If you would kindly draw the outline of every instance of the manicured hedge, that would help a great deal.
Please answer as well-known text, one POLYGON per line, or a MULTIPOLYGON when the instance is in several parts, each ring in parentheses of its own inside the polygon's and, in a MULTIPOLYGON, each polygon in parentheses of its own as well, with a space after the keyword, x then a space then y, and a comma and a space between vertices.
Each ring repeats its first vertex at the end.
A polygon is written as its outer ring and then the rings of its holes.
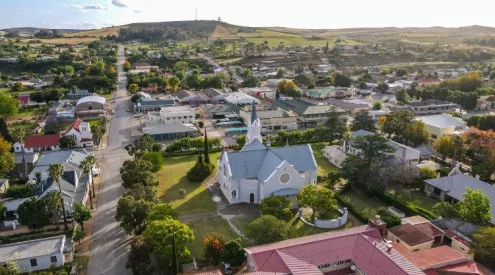
POLYGON ((374 194, 378 198, 383 202, 389 205, 391 205, 395 207, 403 212, 408 216, 414 216, 418 215, 430 220, 436 218, 436 215, 429 211, 421 207, 414 205, 410 204, 407 202, 399 199, 387 193, 382 193, 378 192, 374 194))

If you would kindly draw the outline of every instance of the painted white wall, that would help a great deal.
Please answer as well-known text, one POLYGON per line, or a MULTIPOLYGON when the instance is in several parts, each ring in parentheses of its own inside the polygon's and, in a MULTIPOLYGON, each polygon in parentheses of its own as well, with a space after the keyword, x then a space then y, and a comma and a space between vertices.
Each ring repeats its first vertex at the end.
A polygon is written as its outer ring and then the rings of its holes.
POLYGON ((62 252, 60 252, 55 254, 36 257, 37 262, 37 266, 31 266, 31 264, 30 259, 23 259, 16 261, 23 273, 24 272, 28 272, 41 270, 45 269, 49 269, 53 264, 56 268, 63 265, 65 260, 62 252), (57 258, 57 263, 52 263, 51 260, 51 256, 56 256, 57 258))

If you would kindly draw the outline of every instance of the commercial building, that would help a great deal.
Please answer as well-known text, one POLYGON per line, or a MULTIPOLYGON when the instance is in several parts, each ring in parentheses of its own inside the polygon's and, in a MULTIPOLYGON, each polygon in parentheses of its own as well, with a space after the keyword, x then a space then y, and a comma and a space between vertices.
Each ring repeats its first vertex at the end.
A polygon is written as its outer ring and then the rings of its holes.
POLYGON ((437 115, 423 116, 416 117, 416 120, 423 121, 426 125, 427 129, 430 134, 430 138, 433 140, 445 135, 451 135, 462 132, 466 129, 466 123, 460 119, 452 117, 448 114, 441 114, 437 115))
POLYGON ((292 99, 286 98, 280 98, 272 103, 274 107, 282 109, 286 111, 295 113, 298 117, 298 128, 309 128, 319 126, 323 124, 327 121, 328 114, 333 107, 335 110, 343 115, 347 113, 346 111, 341 108, 332 105, 318 104, 308 101, 304 99, 296 98, 292 99))
POLYGON ((160 112, 149 112, 147 118, 147 122, 152 123, 175 124, 194 124, 195 120, 195 114, 192 108, 188 106, 178 106, 174 107, 170 107, 162 108, 161 107, 160 112))
MULTIPOLYGON (((297 117, 294 113, 283 110, 283 109, 278 108, 274 110, 257 110, 257 116, 261 123, 261 132, 269 132, 281 130, 294 130, 298 129, 297 117)), ((244 121, 248 126, 251 118, 251 106, 247 105, 246 107, 240 110, 239 115, 244 121)))

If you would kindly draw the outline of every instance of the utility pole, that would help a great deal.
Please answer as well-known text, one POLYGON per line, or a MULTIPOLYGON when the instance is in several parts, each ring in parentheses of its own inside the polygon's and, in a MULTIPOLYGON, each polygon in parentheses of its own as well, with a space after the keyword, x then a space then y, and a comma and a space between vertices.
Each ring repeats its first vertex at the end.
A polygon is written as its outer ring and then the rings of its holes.
POLYGON ((195 16, 196 14, 195 19, 197 22, 198 20, 198 10, 196 7, 195 12, 195 16))

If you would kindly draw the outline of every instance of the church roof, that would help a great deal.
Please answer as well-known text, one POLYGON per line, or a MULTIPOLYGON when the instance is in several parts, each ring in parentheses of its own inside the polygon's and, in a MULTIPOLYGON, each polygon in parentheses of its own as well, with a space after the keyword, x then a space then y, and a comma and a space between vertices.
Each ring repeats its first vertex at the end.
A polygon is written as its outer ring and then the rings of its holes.
POLYGON ((261 181, 266 180, 281 163, 285 161, 294 166, 295 169, 300 172, 310 171, 316 169, 317 165, 313 155, 312 147, 309 144, 303 145, 274 148, 267 147, 256 141, 247 146, 241 151, 227 153, 232 177, 236 179, 247 178, 256 178, 261 181))

